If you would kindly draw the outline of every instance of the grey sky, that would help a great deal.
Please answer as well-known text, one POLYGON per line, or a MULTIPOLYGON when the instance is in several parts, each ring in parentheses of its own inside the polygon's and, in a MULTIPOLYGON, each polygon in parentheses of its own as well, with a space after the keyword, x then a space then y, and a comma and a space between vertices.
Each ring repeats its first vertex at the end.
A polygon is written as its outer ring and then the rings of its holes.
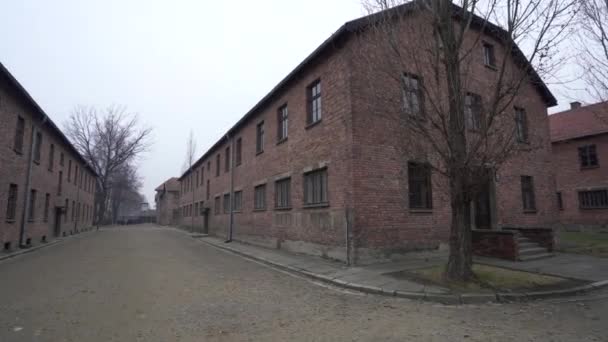
MULTIPOLYGON (((185 157, 186 141, 191 128, 194 132, 199 156, 291 70, 345 22, 365 14, 359 0, 317 0, 297 1, 266 0, 244 1, 160 0, 20 0, 3 2, 0 14, 0 60, 22 84, 55 122, 62 126, 74 106, 80 104, 104 107, 111 104, 127 105, 130 111, 139 113, 142 121, 154 128, 154 144, 151 152, 140 161, 140 172, 144 179, 144 193, 152 205, 155 187, 170 176, 178 176, 185 157)), ((559 109, 564 109, 572 98, 584 98, 582 92, 572 91, 573 85, 549 85, 560 103, 559 109)), ((576 77, 566 72, 568 78, 576 77)))

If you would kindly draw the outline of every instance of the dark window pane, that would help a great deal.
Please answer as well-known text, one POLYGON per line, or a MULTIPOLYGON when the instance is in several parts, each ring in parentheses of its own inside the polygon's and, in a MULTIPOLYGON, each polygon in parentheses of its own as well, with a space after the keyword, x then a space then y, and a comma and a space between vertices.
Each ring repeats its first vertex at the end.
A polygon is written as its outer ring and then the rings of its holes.
POLYGON ((432 209, 432 194, 431 171, 430 166, 427 164, 411 162, 408 165, 409 202, 410 209, 432 209))

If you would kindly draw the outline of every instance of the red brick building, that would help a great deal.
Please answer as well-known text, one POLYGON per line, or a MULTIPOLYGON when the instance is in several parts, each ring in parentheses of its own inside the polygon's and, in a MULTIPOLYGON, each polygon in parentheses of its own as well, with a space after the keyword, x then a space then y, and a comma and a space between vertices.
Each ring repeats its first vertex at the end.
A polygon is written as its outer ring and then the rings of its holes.
POLYGON ((180 189, 180 184, 177 178, 171 178, 159 186, 155 189, 156 193, 155 197, 156 207, 156 222, 161 225, 175 225, 179 224, 179 213, 178 209, 179 205, 180 189))
MULTIPOLYGON (((403 154, 410 143, 399 130, 401 125, 393 119, 369 114, 378 111, 368 99, 366 89, 379 89, 397 97, 401 96, 401 88, 389 89, 383 79, 369 79, 364 76, 365 62, 356 57, 361 31, 365 29, 368 17, 347 23, 319 47, 257 104, 180 177, 180 203, 181 225, 196 230, 265 246, 361 263, 395 257, 405 252, 439 247, 449 236, 450 208, 442 177, 421 167, 417 160, 421 156, 403 154)), ((532 74, 515 101, 528 130, 530 143, 498 170, 488 184, 483 216, 476 214, 475 227, 493 231, 508 227, 550 227, 556 223, 555 181, 552 171, 547 107, 555 105, 556 100, 536 74, 532 74)), ((496 70, 484 60, 484 49, 490 46, 500 49, 500 41, 490 34, 471 57, 476 76, 470 88, 483 98, 488 90, 487 82, 495 77, 496 70)), ((420 38, 433 41, 432 32, 423 18, 411 13, 411 20, 419 22, 420 38)), ((509 120, 504 129, 512 129, 515 120, 509 120)))
POLYGON ((557 196, 560 224, 569 229, 589 229, 608 228, 608 165, 608 101, 582 107, 580 103, 573 102, 570 110, 550 115, 551 137, 552 141, 554 165, 556 172, 557 196))
POLYGON ((4 66, 0 63, 0 145, 2 149, 0 155, 0 241, 4 250, 9 250, 23 246, 28 246, 48 241, 55 237, 74 234, 92 227, 94 206, 95 179, 96 175, 66 137, 4 66))

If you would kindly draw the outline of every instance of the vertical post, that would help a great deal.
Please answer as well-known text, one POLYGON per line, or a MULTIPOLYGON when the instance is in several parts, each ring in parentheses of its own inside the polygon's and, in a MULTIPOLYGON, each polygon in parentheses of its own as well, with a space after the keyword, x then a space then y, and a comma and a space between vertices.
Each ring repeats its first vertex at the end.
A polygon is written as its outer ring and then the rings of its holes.
POLYGON ((230 204, 229 205, 230 213, 229 226, 228 237, 226 241, 228 243, 232 242, 233 237, 234 221, 234 158, 235 154, 234 147, 234 138, 230 136, 228 132, 227 137, 229 141, 230 149, 230 153, 229 157, 230 161, 229 163, 230 167, 230 189, 229 200, 230 204))

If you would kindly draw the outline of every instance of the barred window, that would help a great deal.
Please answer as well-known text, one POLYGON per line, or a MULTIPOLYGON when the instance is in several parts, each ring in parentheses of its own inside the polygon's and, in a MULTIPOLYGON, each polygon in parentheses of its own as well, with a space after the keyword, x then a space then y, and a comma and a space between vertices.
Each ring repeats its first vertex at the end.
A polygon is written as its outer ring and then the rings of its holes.
POLYGON ((286 177, 285 179, 279 180, 275 182, 275 207, 278 209, 287 209, 291 207, 290 193, 290 189, 291 179, 286 177))
POLYGON ((230 194, 225 194, 223 197, 223 209, 224 214, 226 214, 230 213, 230 194))
POLYGON ((214 213, 217 215, 219 215, 221 211, 220 205, 221 205, 220 201, 220 197, 218 195, 214 200, 214 213))
POLYGON ((536 211, 533 177, 529 176, 521 176, 521 186, 523 207, 524 211, 536 211))
POLYGON ((288 138, 288 109, 287 105, 284 105, 278 109, 278 129, 277 140, 280 142, 288 138))
POLYGON ((49 155, 49 162, 48 169, 49 171, 53 171, 54 165, 54 156, 55 148, 54 144, 50 144, 49 155))
POLYGON ((254 188, 254 210, 262 210, 266 209, 266 184, 261 184, 263 185, 259 185, 254 188))
POLYGON ((34 156, 34 162, 39 163, 41 158, 41 151, 42 141, 43 137, 41 132, 37 132, 36 134, 36 138, 34 148, 33 154, 34 156))
POLYGON ((242 210, 242 191, 237 191, 235 192, 234 193, 234 211, 237 212, 241 212, 242 210))
POLYGON ((16 216, 16 212, 18 193, 18 188, 17 184, 10 184, 9 187, 8 198, 7 202, 6 219, 7 221, 11 221, 15 220, 16 216))
POLYGON ((45 197, 44 212, 44 214, 43 218, 44 222, 48 222, 49 214, 50 198, 50 194, 47 193, 45 197))
POLYGON ((599 165, 597 156, 596 145, 588 145, 586 146, 579 147, 579 156, 581 168, 589 168, 596 167, 599 165))
POLYGON ((17 123, 15 132, 14 143, 14 150, 19 153, 21 154, 23 152, 23 148, 25 131, 25 121, 20 115, 17 119, 17 123))
POLYGON ((321 169, 304 174, 304 205, 320 205, 328 203, 327 190, 327 169, 321 169))
POLYGON ((35 220, 36 212, 36 202, 37 192, 35 189, 31 189, 30 194, 29 202, 28 219, 31 222, 35 220))
POLYGON ((467 129, 474 130, 478 130, 481 128, 482 112, 482 101, 480 96, 476 94, 472 93, 467 93, 465 97, 465 108, 464 112, 465 116, 465 124, 467 129))
POLYGON ((423 94, 421 86, 421 81, 419 77, 412 74, 404 73, 402 76, 402 83, 403 111, 407 114, 414 116, 422 116, 423 112, 423 94))
POLYGON ((579 193, 579 205, 581 209, 604 209, 608 208, 608 189, 599 189, 601 190, 581 191, 579 193))
POLYGON ((307 89, 308 107, 307 124, 310 125, 320 121, 322 117, 322 108, 321 85, 321 81, 317 80, 310 85, 307 89))
POLYGON ((409 162, 408 167, 409 201, 409 207, 412 209, 432 209, 432 194, 431 171, 430 165, 425 163, 409 162))

